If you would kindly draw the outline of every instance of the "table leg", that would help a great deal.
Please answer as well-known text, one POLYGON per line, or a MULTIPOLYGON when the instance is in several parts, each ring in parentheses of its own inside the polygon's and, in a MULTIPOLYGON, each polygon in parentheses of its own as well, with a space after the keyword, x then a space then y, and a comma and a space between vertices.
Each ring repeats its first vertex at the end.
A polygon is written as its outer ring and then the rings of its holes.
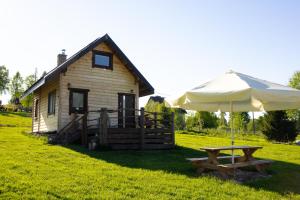
POLYGON ((238 162, 245 162, 249 161, 254 160, 254 157, 252 156, 253 154, 257 149, 250 148, 252 149, 242 149, 242 150, 244 154, 243 156, 238 159, 238 162))
POLYGON ((215 150, 211 151, 207 151, 208 155, 208 162, 209 164, 218 165, 219 163, 217 157, 219 156, 220 150, 215 150))

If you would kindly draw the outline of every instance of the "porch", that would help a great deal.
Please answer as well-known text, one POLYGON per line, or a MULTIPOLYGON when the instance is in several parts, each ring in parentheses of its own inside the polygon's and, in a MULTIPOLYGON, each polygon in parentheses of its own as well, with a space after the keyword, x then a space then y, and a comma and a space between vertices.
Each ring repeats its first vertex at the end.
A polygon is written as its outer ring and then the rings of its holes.
POLYGON ((51 139, 49 137, 49 141, 54 143, 69 144, 78 142, 82 145, 87 147, 91 150, 103 147, 106 148, 110 148, 115 150, 144 149, 169 149, 173 148, 175 144, 174 125, 174 113, 168 113, 148 112, 141 108, 140 110, 132 109, 113 110, 111 109, 103 108, 100 110, 90 111, 82 115, 74 115, 72 120, 61 130, 57 133, 55 137, 51 139))

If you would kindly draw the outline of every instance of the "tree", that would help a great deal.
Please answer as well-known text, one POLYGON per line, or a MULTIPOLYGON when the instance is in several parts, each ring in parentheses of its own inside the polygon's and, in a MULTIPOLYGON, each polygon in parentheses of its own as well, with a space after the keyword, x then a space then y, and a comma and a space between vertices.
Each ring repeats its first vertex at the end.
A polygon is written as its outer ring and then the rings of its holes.
POLYGON ((199 130, 203 129, 204 128, 216 128, 218 125, 218 119, 214 112, 199 111, 201 112, 197 112, 195 116, 197 123, 198 121, 198 126, 199 130))
POLYGON ((176 108, 174 110, 173 108, 174 116, 174 125, 176 130, 181 130, 185 129, 186 125, 185 121, 185 117, 186 111, 184 109, 176 108))
POLYGON ((11 98, 10 102, 12 103, 16 103, 17 99, 18 101, 20 97, 24 90, 23 89, 23 79, 20 73, 18 71, 13 77, 10 84, 10 88, 11 98))
POLYGON ((0 66, 0 94, 4 94, 3 93, 10 88, 8 88, 9 80, 9 73, 8 69, 4 66, 0 66))
POLYGON ((289 86, 293 88, 300 89, 300 71, 296 71, 290 79, 289 82, 289 86))
POLYGON ((162 112, 162 107, 161 103, 153 101, 154 100, 150 99, 149 100, 145 106, 145 111, 152 112, 162 112))
POLYGON ((226 113, 225 112, 221 112, 220 115, 220 117, 218 121, 218 126, 221 127, 226 127, 227 126, 227 122, 226 117, 225 119, 226 113))
POLYGON ((41 78, 45 76, 47 73, 48 72, 44 71, 43 72, 41 76, 41 78))
MULTIPOLYGON (((294 120, 296 122, 296 126, 297 130, 300 130, 300 111, 298 110, 290 110, 286 111, 287 113, 287 115, 290 120, 294 120)), ((300 71, 296 71, 290 79, 289 82, 289 86, 296 89, 300 89, 300 71)))
POLYGON ((263 124, 262 129, 262 133, 266 136, 268 140, 282 142, 290 142, 295 140, 297 136, 296 127, 296 125, 294 121, 289 120, 285 111, 273 111, 271 112, 267 112, 264 116, 263 124))
MULTIPOLYGON (((255 129, 255 131, 261 131, 262 129, 263 120, 264 120, 263 118, 265 117, 261 116, 257 119, 254 119, 255 129)), ((253 120, 250 120, 250 121, 247 126, 247 130, 248 132, 252 132, 254 131, 253 128, 254 128, 253 124, 253 120)))
MULTIPOLYGON (((36 80, 36 78, 35 74, 33 74, 28 76, 25 78, 24 85, 25 83, 26 90, 32 86, 36 80)), ((26 108, 31 108, 33 99, 33 94, 31 94, 27 95, 24 99, 23 101, 22 99, 22 105, 26 108)))
MULTIPOLYGON (((156 98, 150 98, 145 106, 145 111, 155 113, 163 113, 157 116, 158 121, 161 121, 161 125, 166 126, 170 126, 171 119, 171 115, 172 109, 165 106, 162 96, 161 98, 160 96, 159 101, 152 100, 156 98)), ((155 116, 151 114, 150 116, 149 114, 149 118, 153 119, 154 117, 155 116)), ((174 115, 174 120, 175 122, 175 119, 181 119, 175 116, 174 115)), ((173 123, 177 124, 176 123, 176 122, 173 123)))
POLYGON ((197 118, 196 118, 194 113, 192 113, 188 116, 187 117, 185 122, 186 126, 186 129, 189 131, 194 130, 194 128, 199 126, 199 121, 197 121, 197 118))
POLYGON ((230 114, 230 127, 236 130, 241 131, 245 131, 247 129, 247 125, 250 121, 250 117, 248 113, 249 112, 237 112, 230 114), (233 124, 232 122, 233 119, 233 124))

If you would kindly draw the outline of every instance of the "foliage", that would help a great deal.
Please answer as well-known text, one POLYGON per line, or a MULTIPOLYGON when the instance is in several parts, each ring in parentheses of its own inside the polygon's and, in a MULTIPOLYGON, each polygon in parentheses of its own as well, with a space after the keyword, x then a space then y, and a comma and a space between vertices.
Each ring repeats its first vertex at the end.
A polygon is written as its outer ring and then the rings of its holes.
POLYGON ((7 104, 3 106, 4 110, 6 110, 8 112, 17 112, 19 107, 19 106, 14 104, 8 103, 10 104, 7 104))
POLYGON ((150 112, 164 113, 162 115, 158 115, 157 118, 157 119, 164 120, 163 123, 166 126, 168 126, 170 121, 171 121, 171 113, 174 112, 174 128, 177 130, 181 130, 185 128, 185 114, 182 109, 173 109, 166 107, 164 103, 162 103, 156 102, 151 99, 150 99, 145 106, 145 111, 150 112))
POLYGON ((221 112, 220 115, 220 117, 218 121, 218 127, 226 127, 227 126, 227 122, 226 117, 225 119, 226 113, 225 112, 221 112))
POLYGON ((192 130, 196 127, 198 126, 198 122, 193 113, 190 114, 190 115, 186 117, 186 122, 185 120, 186 125, 186 129, 188 130, 192 130))
MULTIPOLYGON (((261 116, 257 119, 254 119, 255 131, 256 133, 261 131, 262 130, 263 116, 261 116)), ((253 120, 249 120, 251 121, 247 124, 247 131, 249 132, 253 132, 253 120)))
POLYGON ((248 124, 250 120, 250 116, 249 116, 248 112, 235 112, 230 114, 230 118, 229 123, 230 123, 230 127, 237 131, 246 131, 247 129, 247 124, 248 124), (233 123, 232 121, 233 118, 233 123))
POLYGON ((20 73, 18 72, 16 72, 16 73, 13 77, 10 84, 10 88, 11 98, 10 102, 13 103, 15 103, 16 99, 19 99, 23 92, 24 92, 23 87, 23 79, 20 73))
POLYGON ((44 71, 43 72, 40 78, 44 77, 47 73, 48 72, 44 71))
POLYGON ((9 82, 9 73, 8 69, 4 66, 0 66, 0 94, 1 94, 10 88, 8 86, 9 82))
MULTIPOLYGON (((236 145, 257 145, 265 147, 254 153, 254 157, 277 160, 269 169, 273 172, 270 178, 243 184, 236 183, 232 181, 222 181, 210 176, 195 176, 195 170, 190 163, 186 162, 185 158, 192 157, 203 157, 208 155, 204 152, 199 150, 199 147, 208 146, 218 146, 230 144, 230 139, 226 138, 183 134, 176 134, 176 142, 177 146, 174 150, 152 151, 90 151, 80 146, 59 146, 49 145, 43 140, 21 133, 24 130, 31 130, 27 127, 1 127, 0 132, 0 199, 112 199, 245 199, 253 200, 258 199, 300 199, 299 191, 300 169, 299 150, 298 146, 269 143, 260 138, 253 137, 252 140, 236 140, 236 145)), ((15 116, 20 121, 22 116, 15 116)), ((11 116, 5 121, 12 121, 11 116)))
POLYGON ((181 130, 185 129, 186 125, 185 120, 185 111, 184 113, 182 109, 180 109, 174 108, 176 109, 172 109, 174 113, 174 122, 175 130, 181 130))
POLYGON ((299 90, 300 90, 300 71, 296 71, 290 79, 289 82, 289 86, 293 88, 295 88, 299 90))
MULTIPOLYGON (((169 124, 170 119, 170 115, 171 111, 169 107, 168 109, 163 103, 156 102, 150 99, 145 106, 145 111, 155 113, 153 112, 160 113, 164 113, 160 115, 157 115, 157 119, 160 120, 162 120, 162 124, 166 126, 170 125, 169 124)), ((153 119, 155 117, 152 115, 148 116, 153 119)))
MULTIPOLYGON (((201 131, 202 129, 213 128, 217 128, 220 120, 218 118, 215 113, 211 112, 201 111, 200 112, 192 113, 186 118, 186 126, 187 130, 194 130, 201 131)), ((226 122, 225 116, 224 119, 226 122)), ((224 120, 223 123, 225 123, 224 120)))
POLYGON ((300 132, 300 111, 298 110, 287 110, 286 112, 289 119, 293 121, 295 121, 297 131, 300 132))
POLYGON ((199 111, 201 112, 197 112, 195 116, 198 120, 199 122, 199 126, 202 128, 200 129, 207 128, 216 128, 218 125, 218 119, 214 112, 199 111))
POLYGON ((172 116, 171 115, 172 111, 171 108, 166 107, 163 103, 161 106, 161 111, 162 113, 161 118, 159 116, 156 118, 161 119, 162 119, 163 120, 162 124, 167 127, 170 127, 171 123, 170 125, 172 119, 171 118, 172 116))
POLYGON ((152 100, 149 100, 145 106, 144 109, 145 107, 145 111, 152 112, 162 112, 162 108, 164 105, 160 103, 156 102, 152 100))
MULTIPOLYGON (((300 130, 300 111, 298 110, 288 110, 287 113, 289 119, 292 120, 296 121, 296 127, 299 132, 300 130)), ((300 71, 296 71, 290 79, 289 82, 289 86, 296 89, 300 89, 300 71)))
POLYGON ((296 128, 295 123, 294 121, 289 120, 285 111, 273 111, 271 112, 267 112, 264 117, 263 127, 262 128, 262 132, 267 138, 269 140, 281 142, 290 142, 295 140, 297 136, 296 128))
MULTIPOLYGON (((36 75, 35 74, 31 74, 33 75, 30 75, 26 77, 24 83, 27 91, 28 87, 29 88, 35 83, 36 79, 36 75)), ((22 105, 26 108, 27 108, 27 109, 32 107, 33 98, 33 94, 29 94, 29 95, 25 97, 22 101, 22 105)))
MULTIPOLYGON (((229 127, 223 129, 218 127, 217 129, 213 128, 205 129, 200 130, 202 131, 187 130, 183 130, 177 131, 177 133, 186 134, 188 134, 200 136, 207 136, 221 138, 226 138, 231 139, 231 131, 229 127)), ((244 132, 240 132, 239 134, 235 134, 235 140, 237 139, 248 140, 253 141, 251 140, 259 138, 261 139, 265 139, 264 135, 260 132, 258 132, 255 134, 244 132)), ((224 143, 223 145, 225 145, 224 143)))

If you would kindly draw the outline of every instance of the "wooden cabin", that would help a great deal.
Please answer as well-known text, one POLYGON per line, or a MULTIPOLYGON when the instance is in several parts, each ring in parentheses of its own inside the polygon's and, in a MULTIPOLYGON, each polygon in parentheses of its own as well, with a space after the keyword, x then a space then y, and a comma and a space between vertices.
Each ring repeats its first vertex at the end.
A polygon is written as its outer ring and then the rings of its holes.
MULTIPOLYGON (((71 143, 77 139, 76 134, 81 137, 81 141, 86 145, 90 142, 90 138, 94 137, 102 138, 100 143, 109 143, 108 138, 103 139, 103 135, 100 137, 101 131, 105 133, 105 137, 109 137, 109 130, 117 134, 136 132, 137 146, 141 146, 140 133, 148 131, 141 130, 146 126, 140 123, 145 121, 143 115, 146 113, 139 111, 139 97, 154 94, 154 89, 151 85, 114 42, 107 34, 92 42, 72 56, 68 60, 64 50, 57 58, 57 66, 32 85, 29 89, 25 91, 22 97, 33 94, 32 133, 54 133, 54 138, 64 138, 64 143, 71 143), (105 126, 101 126, 101 120, 103 125, 103 120, 101 116, 105 118, 105 126), (93 134, 89 133, 89 130, 99 130, 93 134)), ((158 122, 154 122, 155 126, 152 132, 160 133, 165 131, 156 130, 158 122)), ((119 141, 120 145, 127 142, 119 141)), ((168 130, 171 130, 171 124, 168 130)))

